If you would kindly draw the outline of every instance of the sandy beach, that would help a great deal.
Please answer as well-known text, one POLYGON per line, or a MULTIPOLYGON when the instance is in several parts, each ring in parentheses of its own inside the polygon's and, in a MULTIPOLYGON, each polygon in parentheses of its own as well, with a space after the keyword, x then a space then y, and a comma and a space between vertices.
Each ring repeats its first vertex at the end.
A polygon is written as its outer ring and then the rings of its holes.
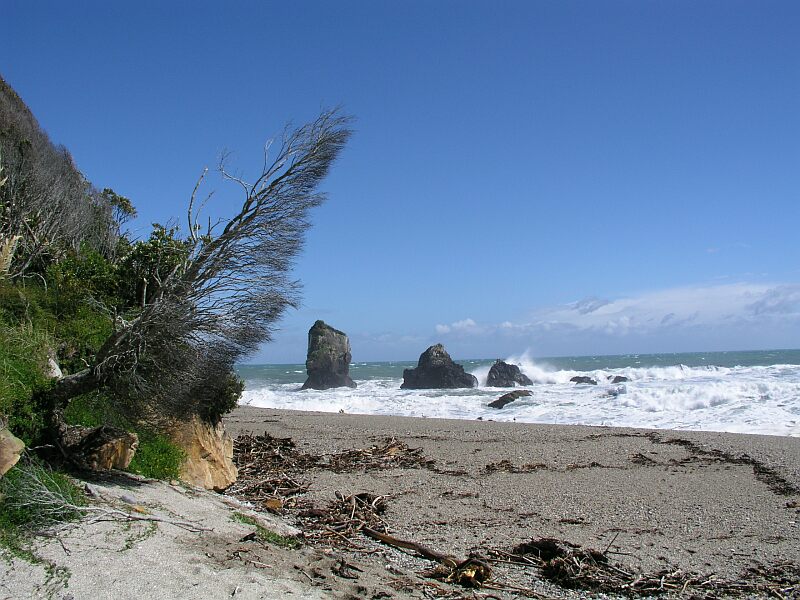
MULTIPOLYGON (((645 573, 680 571, 729 580, 753 579, 753 567, 768 569, 784 564, 796 574, 800 556, 798 501, 800 497, 800 439, 785 437, 699 432, 542 425, 299 412, 240 407, 225 420, 232 436, 247 432, 292 438, 303 452, 322 455, 375 445, 393 437, 421 450, 425 458, 434 461, 432 468, 409 468, 340 473, 318 468, 308 473, 310 500, 321 506, 339 492, 346 495, 365 492, 389 497, 384 519, 391 534, 462 558, 474 551, 484 555, 491 549, 507 550, 530 539, 548 537, 604 551, 628 572, 645 573)), ((421 570, 427 560, 401 567, 421 570)), ((530 573, 526 585, 533 585, 537 575, 530 573)), ((526 578, 515 575, 517 584, 526 578)))
MULTIPOLYGON (((279 445, 277 474, 300 485, 277 515, 254 511, 234 497, 236 486, 223 495, 171 483, 136 479, 120 474, 88 482, 94 510, 87 519, 36 543, 37 564, 16 558, 0 563, 0 598, 111 599, 166 598, 471 598, 579 598, 651 596, 619 587, 621 582, 649 581, 670 597, 795 598, 800 588, 798 525, 800 492, 800 439, 784 437, 348 415, 239 407, 224 420, 232 436, 261 435, 279 445), (441 565, 411 548, 402 549, 365 535, 366 528, 314 526, 314 515, 325 515, 331 505, 344 502, 345 520, 358 521, 360 513, 348 505, 353 497, 381 500, 380 527, 385 534, 460 561, 472 555, 491 567, 492 579, 477 590, 434 578, 431 571, 441 565), (601 569, 584 580, 554 581, 532 553, 516 561, 520 544, 552 537, 583 570, 602 558, 601 569), (617 587, 591 587, 607 574, 617 587), (277 533, 278 541, 295 540, 288 547, 261 532, 277 533), (587 549, 599 550, 603 556, 582 553, 587 549)), ((245 487, 270 473, 249 473, 236 484, 245 487)))

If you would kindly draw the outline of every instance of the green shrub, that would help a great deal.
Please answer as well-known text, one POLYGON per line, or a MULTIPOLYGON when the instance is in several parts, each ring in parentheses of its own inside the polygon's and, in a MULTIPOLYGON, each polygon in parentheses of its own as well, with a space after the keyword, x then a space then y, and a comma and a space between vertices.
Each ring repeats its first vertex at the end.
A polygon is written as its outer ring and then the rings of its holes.
POLYGON ((155 222, 148 240, 136 242, 129 247, 125 256, 121 257, 118 268, 119 296, 124 305, 129 307, 147 305, 159 292, 159 282, 176 269, 188 256, 189 248, 186 241, 179 240, 177 227, 167 228, 155 222))
POLYGON ((117 306, 119 282, 115 266, 98 252, 84 243, 78 253, 72 252, 62 259, 51 264, 47 270, 46 277, 57 314, 70 314, 74 308, 90 299, 110 307, 117 306))
POLYGON ((191 396, 204 400, 199 407, 199 415, 202 420, 216 425, 225 414, 229 413, 236 407, 244 389, 244 382, 234 371, 230 370, 219 376, 201 382, 200 389, 192 390, 191 396))
POLYGON ((139 436, 139 446, 130 465, 128 470, 149 478, 167 480, 179 478, 181 467, 186 455, 182 449, 173 443, 166 435, 148 430, 136 432, 139 436))
POLYGON ((98 427, 102 425, 108 425, 120 428, 126 429, 127 427, 114 411, 108 397, 104 391, 95 391, 73 398, 64 412, 65 421, 70 425, 78 425, 86 427, 98 427))
POLYGON ((58 319, 53 329, 53 335, 58 341, 59 363, 65 374, 74 373, 83 369, 112 332, 113 326, 109 315, 99 312, 84 304, 76 309, 73 314, 58 319))
POLYGON ((38 286, 25 287, 13 285, 6 280, 0 279, 0 322, 10 325, 16 325, 28 323, 37 323, 46 318, 45 312, 40 305, 38 295, 35 291, 38 286))

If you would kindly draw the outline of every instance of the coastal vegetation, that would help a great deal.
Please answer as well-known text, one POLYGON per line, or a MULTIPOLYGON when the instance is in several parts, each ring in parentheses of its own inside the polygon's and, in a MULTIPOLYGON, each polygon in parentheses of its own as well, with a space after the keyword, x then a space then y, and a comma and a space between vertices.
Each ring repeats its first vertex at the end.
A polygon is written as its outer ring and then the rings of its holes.
POLYGON ((214 223, 202 211, 211 194, 202 198, 207 172, 203 171, 192 192, 185 226, 154 224, 148 237, 134 240, 124 226, 138 214, 131 200, 109 188, 97 190, 77 168, 68 150, 51 142, 20 96, 0 77, 0 423, 26 444, 29 454, 3 478, 1 529, 18 531, 20 523, 39 524, 34 512, 9 510, 22 470, 47 467, 40 459, 62 469, 85 468, 87 463, 69 438, 76 431, 132 431, 138 435, 138 449, 128 469, 148 477, 175 478, 185 455, 167 436, 171 424, 197 417, 213 425, 235 406, 244 385, 233 371, 234 363, 270 340, 275 324, 288 308, 298 306, 300 287, 289 275, 309 225, 308 212, 325 199, 316 189, 350 136, 349 119, 335 110, 324 112, 307 125, 285 130, 273 155, 266 151, 263 169, 252 184, 229 172, 224 157, 218 166, 222 179, 242 190, 241 203, 223 213, 233 213, 214 223))

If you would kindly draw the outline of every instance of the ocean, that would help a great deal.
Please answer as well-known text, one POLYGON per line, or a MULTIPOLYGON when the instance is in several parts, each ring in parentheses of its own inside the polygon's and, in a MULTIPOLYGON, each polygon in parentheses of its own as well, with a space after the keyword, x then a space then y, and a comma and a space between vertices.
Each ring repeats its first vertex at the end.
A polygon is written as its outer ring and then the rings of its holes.
POLYGON ((500 410, 486 406, 509 389, 485 387, 488 371, 495 359, 455 360, 478 378, 479 388, 454 390, 400 390, 403 369, 417 366, 415 362, 357 362, 350 365, 350 374, 359 386, 355 389, 341 388, 324 391, 299 390, 306 378, 305 365, 240 365, 237 370, 246 383, 241 405, 310 411, 464 419, 482 419, 553 424, 575 424, 750 433, 800 437, 800 350, 723 352, 532 358, 526 354, 503 358, 516 365, 533 381, 532 396, 522 398, 500 410), (568 381, 577 374, 592 377, 599 385, 577 385, 568 381), (629 382, 613 385, 607 382, 617 374, 628 378, 629 382))

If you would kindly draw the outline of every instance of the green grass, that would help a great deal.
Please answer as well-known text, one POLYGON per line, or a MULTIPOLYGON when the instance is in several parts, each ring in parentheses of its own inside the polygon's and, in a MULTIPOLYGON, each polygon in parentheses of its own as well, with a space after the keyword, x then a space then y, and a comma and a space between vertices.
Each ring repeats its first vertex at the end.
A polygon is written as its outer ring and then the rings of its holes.
POLYGON ((47 334, 27 324, 11 326, 0 323, 0 415, 7 416, 9 429, 28 445, 36 439, 43 426, 41 410, 33 399, 34 392, 50 384, 43 374, 47 361, 47 352, 52 340, 47 334))
POLYGON ((284 548, 295 549, 301 546, 300 541, 292 537, 283 536, 267 529, 262 525, 253 517, 236 512, 231 515, 231 519, 237 522, 251 526, 256 527, 256 534, 259 540, 284 548))

